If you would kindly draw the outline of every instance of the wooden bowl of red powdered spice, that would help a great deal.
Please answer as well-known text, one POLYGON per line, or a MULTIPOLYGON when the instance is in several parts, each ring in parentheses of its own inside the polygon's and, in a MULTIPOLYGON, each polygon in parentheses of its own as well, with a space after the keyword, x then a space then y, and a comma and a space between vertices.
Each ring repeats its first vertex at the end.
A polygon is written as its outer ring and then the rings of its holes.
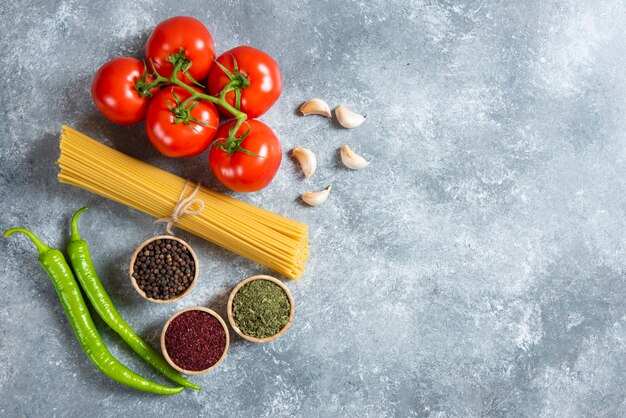
POLYGON ((171 366, 182 373, 195 375, 205 373, 215 368, 223 361, 227 354, 229 346, 229 334, 226 324, 219 314, 208 308, 196 306, 183 309, 174 314, 165 324, 161 335, 161 348, 164 356, 171 366))

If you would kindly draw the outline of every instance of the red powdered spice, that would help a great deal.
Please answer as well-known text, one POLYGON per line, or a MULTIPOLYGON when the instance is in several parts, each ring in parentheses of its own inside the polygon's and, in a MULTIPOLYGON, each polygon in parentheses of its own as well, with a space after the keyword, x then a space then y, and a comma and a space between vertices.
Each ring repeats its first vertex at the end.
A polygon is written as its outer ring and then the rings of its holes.
POLYGON ((221 357, 224 352, 226 344, 226 338, 225 331, 219 320, 207 312, 196 310, 191 310, 182 313, 172 320, 166 331, 165 338, 165 345, 169 356, 176 365, 185 370, 194 371, 204 370, 214 365, 221 357))

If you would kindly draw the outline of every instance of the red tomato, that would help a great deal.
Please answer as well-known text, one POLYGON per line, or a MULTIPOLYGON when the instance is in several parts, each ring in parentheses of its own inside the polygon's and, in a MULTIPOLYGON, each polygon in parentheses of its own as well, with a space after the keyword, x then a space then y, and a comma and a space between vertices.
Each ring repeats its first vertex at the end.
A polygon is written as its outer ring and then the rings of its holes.
MULTIPOLYGON (((241 151, 235 151, 231 156, 218 145, 225 143, 225 139, 217 139, 209 152, 209 164, 216 178, 231 190, 239 192, 249 192, 261 190, 272 181, 280 165, 282 157, 281 145, 271 128, 258 120, 247 120, 247 126, 244 122, 235 136, 240 137, 249 127, 250 131, 241 143, 240 147, 256 155, 250 155, 241 151)), ((227 138, 231 127, 236 124, 235 120, 224 123, 217 133, 217 138, 227 138)))
POLYGON ((145 117, 150 98, 142 96, 135 90, 135 82, 142 76, 144 69, 143 61, 128 57, 120 57, 106 63, 98 70, 93 79, 91 89, 92 98, 96 106, 105 117, 115 123, 126 125, 134 124, 142 121, 145 117))
MULTIPOLYGON (((234 60, 236 60, 238 71, 247 77, 251 85, 242 89, 241 94, 240 110, 247 114, 249 118, 256 118, 267 112, 278 99, 282 91, 282 79, 279 67, 271 57, 262 51, 248 46, 240 46, 223 53, 216 61, 234 74, 234 60)), ((218 95, 230 81, 229 75, 222 70, 219 66, 215 65, 209 74, 207 84, 210 95, 218 95)), ((235 108, 235 91, 226 94, 226 101, 235 108)), ((220 108, 221 113, 229 114, 220 108)))
MULTIPOLYGON (((201 82, 209 73, 216 55, 212 36, 203 23, 193 17, 177 16, 164 21, 158 24, 148 39, 145 50, 148 64, 151 59, 157 71, 161 76, 170 77, 173 71, 173 64, 165 60, 172 54, 179 52, 182 47, 186 59, 191 60, 192 64, 188 71, 196 81, 201 82)), ((178 78, 189 84, 189 79, 180 71, 178 78)))
MULTIPOLYGON (((207 149, 214 137, 219 125, 219 116, 215 107, 212 103, 202 100, 198 102, 189 113, 191 117, 205 124, 190 120, 188 125, 183 122, 175 122, 176 115, 169 107, 177 107, 177 96, 180 103, 191 96, 188 91, 180 87, 167 87, 156 94, 153 98, 148 109, 146 117, 146 132, 151 143, 158 151, 167 156, 176 158, 196 155, 207 149)), ((190 108, 188 103, 186 109, 190 108)))

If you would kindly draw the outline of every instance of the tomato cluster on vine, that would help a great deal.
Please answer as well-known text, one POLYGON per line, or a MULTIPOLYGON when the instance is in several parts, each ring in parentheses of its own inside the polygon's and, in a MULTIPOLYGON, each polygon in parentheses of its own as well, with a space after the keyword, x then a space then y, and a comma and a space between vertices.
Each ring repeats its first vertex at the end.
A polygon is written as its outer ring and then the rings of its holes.
POLYGON ((216 57, 212 36, 204 24, 195 18, 178 16, 159 23, 148 39, 145 50, 145 60, 129 57, 116 58, 104 64, 94 76, 91 90, 93 101, 104 116, 114 123, 129 125, 145 121, 146 134, 152 145, 164 155, 175 158, 195 156, 210 148, 208 162, 216 178, 232 190, 242 192, 257 191, 267 186, 273 179, 280 165, 282 154, 280 142, 270 127, 256 119, 268 111, 278 99, 282 91, 282 79, 279 67, 269 55, 251 46, 238 46, 216 57))

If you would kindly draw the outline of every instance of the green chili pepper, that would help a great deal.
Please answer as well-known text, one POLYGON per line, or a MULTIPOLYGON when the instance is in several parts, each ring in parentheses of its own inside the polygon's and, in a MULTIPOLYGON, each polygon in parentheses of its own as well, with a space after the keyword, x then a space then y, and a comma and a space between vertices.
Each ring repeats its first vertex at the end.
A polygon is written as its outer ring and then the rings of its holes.
POLYGON ((81 346, 88 357, 99 370, 112 379, 124 385, 140 390, 157 394, 170 395, 180 393, 184 388, 180 386, 176 387, 168 387, 149 380, 137 374, 122 364, 109 352, 101 338, 90 315, 79 286, 75 279, 71 269, 60 251, 49 247, 30 231, 23 228, 12 228, 4 232, 4 236, 7 237, 17 232, 25 234, 35 245, 39 254, 39 262, 51 279, 71 325, 81 346))
POLYGON ((88 245, 79 235, 77 223, 79 215, 89 208, 83 207, 74 214, 71 224, 71 240, 67 248, 71 265, 80 284, 95 310, 105 323, 119 335, 136 353, 168 378, 179 384, 200 391, 200 387, 190 382, 182 376, 154 349, 137 335, 124 320, 116 309, 98 277, 90 255, 88 245))

